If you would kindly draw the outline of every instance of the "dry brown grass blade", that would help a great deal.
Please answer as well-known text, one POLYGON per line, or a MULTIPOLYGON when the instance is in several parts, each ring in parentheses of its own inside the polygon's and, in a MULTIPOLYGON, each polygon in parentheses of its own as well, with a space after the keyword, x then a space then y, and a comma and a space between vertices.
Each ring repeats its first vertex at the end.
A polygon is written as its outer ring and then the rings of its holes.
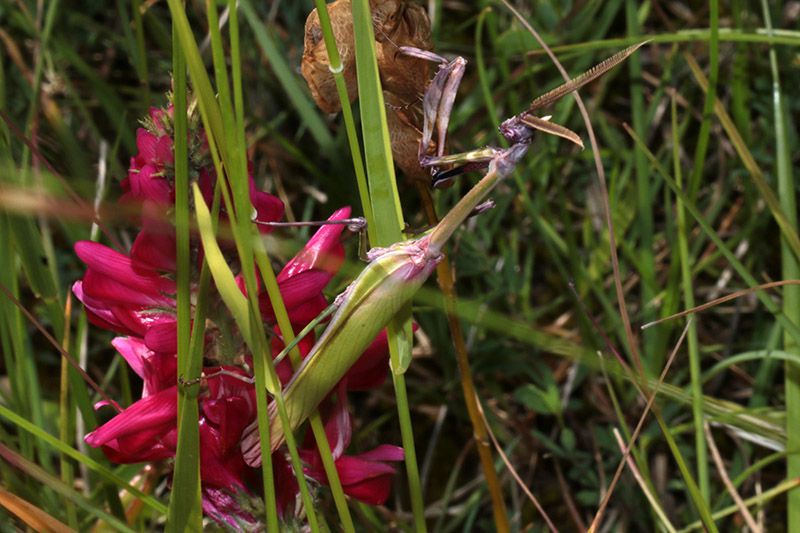
POLYGON ((558 530, 538 500, 526 485, 505 453, 489 425, 479 399, 476 394, 475 399, 483 425, 497 452, 513 477, 517 484, 523 491, 542 517, 551 531, 557 533, 558 530))
POLYGON ((625 461, 628 467, 654 511, 661 521, 663 526, 669 532, 675 532, 676 530, 666 515, 661 505, 648 486, 631 456, 625 452, 630 448, 625 443, 618 429, 615 426, 613 433, 617 441, 618 446, 623 453, 625 461))
POLYGON ((73 532, 74 530, 53 517, 38 507, 0 487, 0 504, 8 511, 13 514, 27 525, 31 529, 38 532, 61 533, 73 532))
POLYGON ((771 282, 740 290, 730 294, 669 316, 648 323, 641 326, 642 330, 664 322, 706 310, 710 308, 755 292, 788 285, 800 285, 800 280, 782 280, 771 282))
MULTIPOLYGON (((620 478, 632 448, 644 426, 644 422, 651 409, 660 387, 664 381, 673 362, 689 330, 690 320, 689 320, 683 330, 681 335, 671 353, 657 382, 648 396, 643 389, 636 385, 640 393, 647 399, 647 403, 628 444, 623 451, 623 456, 620 462, 609 486, 588 531, 593 532, 599 531, 603 516, 613 494, 614 489, 620 478)), ((632 383, 636 384, 636 381, 632 379, 632 383)))
POLYGON ((738 508, 740 513, 744 519, 751 531, 755 533, 760 533, 764 530, 757 523, 745 504, 728 475, 723 461, 712 435, 708 422, 704 422, 704 431, 707 443, 717 470, 727 490, 738 508))
POLYGON ((575 91, 587 84, 593 81, 621 63, 642 46, 650 41, 643 41, 643 42, 633 45, 617 53, 603 61, 577 77, 573 78, 556 88, 534 99, 529 107, 529 112, 546 107, 556 102, 566 95, 575 91))
POLYGON ((568 128, 531 114, 526 114, 520 119, 524 124, 541 132, 559 137, 570 141, 577 145, 582 149, 585 147, 579 135, 568 128))

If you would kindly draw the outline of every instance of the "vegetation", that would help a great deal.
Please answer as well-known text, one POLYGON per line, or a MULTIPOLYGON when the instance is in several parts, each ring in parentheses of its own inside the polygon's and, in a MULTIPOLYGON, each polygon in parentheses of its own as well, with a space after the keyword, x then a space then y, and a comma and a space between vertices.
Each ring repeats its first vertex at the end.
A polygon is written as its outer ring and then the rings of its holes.
MULTIPOLYGON (((276 454, 268 433, 282 409, 281 385, 310 346, 301 345, 273 368, 272 360, 313 317, 298 319, 285 287, 288 278, 300 275, 307 293, 331 303, 362 270, 365 244, 384 247, 427 230, 466 194, 485 170, 464 173, 443 189, 393 168, 388 135, 398 107, 377 82, 387 74, 370 68, 376 49, 369 8, 398 1, 351 1, 359 99, 338 115, 319 110, 300 72, 307 15, 319 2, 129 2, 72 4, 22 0, 0 3, 0 426, 0 528, 149 530, 241 527, 242 521, 203 518, 198 460, 204 442, 193 419, 219 430, 222 423, 210 413, 209 390, 246 383, 253 393, 251 442, 259 459, 242 505, 264 527, 430 530, 564 530, 800 530, 800 398, 800 247, 794 179, 800 156, 800 107, 792 89, 800 86, 800 3, 742 2, 510 1, 574 77, 627 46, 649 41, 624 62, 582 90, 596 145, 571 95, 539 113, 579 134, 586 149, 557 136, 538 134, 512 174, 491 193, 494 207, 466 220, 445 249, 456 284, 451 292, 443 266, 388 325, 393 371, 381 386, 350 387, 350 455, 380 448, 395 474, 380 478, 392 491, 386 502, 370 501, 343 474, 327 422, 340 403, 327 400, 276 454), (120 465, 83 438, 113 417, 112 401, 127 409, 143 396, 142 374, 115 351, 108 331, 90 324, 73 288, 110 248, 128 255, 141 227, 158 218, 130 203, 130 168, 141 169, 143 124, 155 140, 166 137, 175 163, 159 163, 174 185, 168 211, 178 249, 174 267, 148 279, 168 280, 174 299, 137 308, 174 315, 177 361, 170 384, 184 432, 159 435, 158 444, 174 439, 168 458, 120 465), (307 284, 320 280, 286 266, 318 229, 306 227, 255 228, 250 217, 266 223, 280 219, 270 195, 282 200, 286 221, 324 220, 344 205, 369 222, 360 234, 339 226, 326 251, 338 258, 338 234, 347 235, 342 268, 314 265, 330 275, 315 293, 307 284), (237 350, 214 359, 195 324, 217 322, 228 312, 237 350), (193 112, 167 119, 150 108, 187 108, 193 112), (214 374, 208 369, 239 364, 249 372, 214 374), (248 173, 266 196, 249 190, 248 173), (697 313, 672 316, 707 302, 697 313)), ((436 54, 468 60, 451 115, 447 153, 460 153, 490 145, 509 147, 496 126, 565 80, 537 40, 504 1, 431 1, 415 8, 430 15, 430 44, 436 54)))

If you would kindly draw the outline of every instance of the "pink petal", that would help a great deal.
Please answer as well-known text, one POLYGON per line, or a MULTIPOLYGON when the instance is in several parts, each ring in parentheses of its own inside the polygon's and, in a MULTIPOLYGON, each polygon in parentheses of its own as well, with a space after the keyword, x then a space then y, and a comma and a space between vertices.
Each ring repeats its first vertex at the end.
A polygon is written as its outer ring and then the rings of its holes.
POLYGON ((174 196, 174 190, 163 174, 163 168, 151 162, 148 162, 137 169, 130 169, 128 175, 129 197, 143 201, 150 200, 165 206, 172 203, 174 196))
POLYGON ((152 353, 144 344, 141 340, 133 337, 116 337, 110 342, 123 357, 130 367, 139 377, 144 379, 145 375, 145 359, 152 353))
MULTIPOLYGON (((252 176, 248 176, 249 182, 250 199, 256 212, 256 220, 264 222, 273 222, 278 221, 283 217, 285 208, 283 202, 275 196, 268 193, 257 190, 252 176)), ((267 226, 259 226, 259 230, 263 233, 268 233, 271 229, 267 226)))
POLYGON ((153 440, 166 433, 171 428, 176 425, 177 407, 177 387, 173 386, 136 402, 106 423, 87 435, 84 440, 90 445, 96 447, 104 445, 113 440, 127 439, 136 440, 153 440))
POLYGON ((204 422, 200 424, 200 464, 202 481, 204 486, 221 487, 240 490, 245 488, 245 477, 249 470, 239 453, 228 454, 226 449, 222 446, 219 432, 204 422))
MULTIPOLYGON (((316 317, 319 312, 327 306, 327 302, 322 295, 322 291, 332 277, 329 273, 321 270, 308 270, 279 283, 279 288, 290 317, 294 323, 299 323, 301 319, 295 315, 295 311, 301 311, 300 306, 310 302, 315 304, 314 309, 318 307, 322 298, 322 307, 309 317, 307 322, 316 317)), ((262 292, 260 300, 260 306, 265 319, 270 321, 274 319, 274 313, 266 292, 262 292)), ((304 319, 308 313, 304 313, 304 319)))
POLYGON ((153 312, 132 308, 129 306, 114 305, 110 308, 115 318, 116 322, 131 331, 137 336, 143 336, 146 332, 150 324, 156 322, 163 314, 159 312, 153 312))
POLYGON ((358 455, 361 459, 372 461, 404 461, 404 448, 392 445, 384 444, 378 446, 372 450, 358 455))
POLYGON ((150 292, 163 292, 173 294, 175 290, 175 282, 158 275, 155 271, 145 274, 136 272, 132 267, 130 258, 101 244, 90 241, 80 241, 74 245, 76 255, 92 269, 124 284, 132 289, 150 292))
POLYGON ((177 351, 177 322, 173 319, 154 324, 149 327, 144 337, 144 342, 146 346, 155 352, 175 354, 177 351))
POLYGON ((159 207, 152 202, 144 202, 143 207, 143 228, 136 238, 132 246, 130 255, 132 262, 132 267, 141 274, 148 275, 150 271, 157 270, 169 272, 174 272, 176 268, 176 245, 174 229, 170 224, 155 219, 154 214, 148 212, 159 207))
MULTIPOLYGON (((279 282, 283 281, 304 271, 312 269, 321 269, 333 274, 337 272, 344 259, 344 249, 340 241, 341 234, 346 226, 339 224, 322 226, 311 238, 300 252, 284 266, 277 278, 279 282)), ((327 220, 332 221, 349 218, 351 211, 350 207, 343 207, 335 212, 327 220)))
POLYGON ((91 323, 102 328, 124 334, 133 334, 134 332, 117 320, 111 308, 103 303, 88 296, 84 293, 82 281, 78 281, 73 284, 72 289, 78 300, 82 302, 86 309, 88 318, 91 323))
POLYGON ((173 146, 172 139, 165 135, 158 137, 154 150, 154 162, 161 165, 170 165, 174 162, 173 146))
POLYGON ((386 474, 366 479, 343 487, 343 492, 353 498, 372 506, 383 505, 388 499, 391 489, 393 473, 386 474))
POLYGON ((332 277, 329 273, 322 270, 308 270, 279 283, 280 291, 287 308, 291 308, 320 294, 332 277))
POLYGON ((154 134, 143 128, 138 128, 136 132, 136 143, 139 150, 138 156, 149 162, 155 158, 155 149, 158 139, 154 134))
POLYGON ((174 300, 160 294, 151 287, 149 290, 136 288, 89 268, 84 276, 82 288, 85 294, 96 300, 100 300, 109 306, 123 306, 135 309, 145 307, 167 307, 171 308, 175 306, 174 300))
POLYGON ((360 456, 344 456, 336 460, 336 467, 343 485, 346 486, 356 484, 368 479, 388 474, 395 474, 395 468, 383 462, 368 460, 360 456))

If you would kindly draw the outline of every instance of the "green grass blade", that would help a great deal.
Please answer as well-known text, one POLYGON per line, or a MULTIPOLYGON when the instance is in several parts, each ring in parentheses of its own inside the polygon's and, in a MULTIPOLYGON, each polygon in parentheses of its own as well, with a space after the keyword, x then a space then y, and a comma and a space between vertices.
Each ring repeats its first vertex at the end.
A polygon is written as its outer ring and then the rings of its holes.
POLYGON ((327 6, 324 0, 315 0, 316 6, 329 60, 330 69, 334 78, 340 103, 355 173, 362 209, 367 222, 367 230, 374 240, 374 217, 370 200, 369 186, 365 172, 363 159, 349 96, 343 74, 343 68, 332 28, 327 6))
MULTIPOLYGON (((783 100, 776 49, 770 46, 769 55, 772 83, 772 96, 776 159, 776 171, 780 204, 788 219, 791 229, 796 231, 797 225, 796 184, 793 180, 793 175, 786 120, 787 110, 783 100)), ((800 477, 800 365, 788 359, 785 363, 785 386, 787 453, 787 477, 792 478, 800 477)), ((796 279, 800 277, 800 264, 790 245, 785 231, 781 243, 782 275, 784 279, 796 279)), ((800 324, 800 286, 786 286, 783 291, 783 311, 789 320, 800 324)), ((787 496, 787 530, 792 533, 800 532, 800 492, 792 491, 787 496)), ((800 343, 787 332, 784 332, 784 351, 794 353, 800 352, 800 343)), ((761 4, 765 23, 768 31, 772 31, 770 7, 766 1, 762 0, 761 4)))
MULTIPOLYGON (((655 295, 655 259, 653 253, 654 234, 653 201, 650 185, 650 176, 646 157, 642 152, 634 147, 634 168, 636 180, 637 202, 637 223, 639 242, 639 271, 641 276, 640 297, 643 321, 649 321, 655 316, 652 301, 655 295)), ((630 88, 632 123, 633 128, 641 137, 646 132, 644 92, 642 77, 642 63, 641 54, 634 54, 626 60, 632 82, 630 88)), ((656 375, 663 366, 665 353, 662 347, 657 345, 658 334, 656 330, 643 332, 642 345, 645 369, 652 375, 656 375)), ((631 0, 626 0, 625 9, 628 36, 641 39, 641 32, 637 8, 640 4, 631 0)))
MULTIPOLYGON (((352 5, 356 63, 364 149, 372 212, 381 215, 374 218, 373 246, 387 246, 402 239, 403 218, 394 170, 383 95, 377 63, 371 12, 368 0, 355 0, 352 5)), ((424 508, 406 388, 403 372, 410 362, 411 330, 410 320, 411 316, 410 305, 400 312, 387 328, 393 379, 401 428, 412 510, 417 531, 426 531, 424 508)))
MULTIPOLYGON (((173 74, 175 203, 177 311, 178 373, 185 381, 191 381, 199 377, 203 354, 190 350, 191 308, 191 271, 188 149, 187 94, 186 66, 182 50, 173 27, 173 74)), ((178 442, 176 451, 173 484, 181 489, 171 491, 167 531, 176 531, 184 527, 193 530, 201 530, 203 517, 201 499, 199 436, 199 409, 195 387, 185 387, 178 385, 178 442)), ((204 317, 195 317, 196 330, 203 330, 204 317)))
POLYGON ((213 156, 216 146, 224 160, 228 160, 226 147, 224 143, 217 146, 216 140, 225 138, 225 133, 222 114, 216 101, 215 92, 211 83, 183 7, 180 0, 168 0, 168 3, 178 38, 184 54, 194 90, 194 94, 198 99, 202 116, 210 146, 213 156))
POLYGON ((0 456, 5 461, 11 464, 32 478, 66 498, 92 515, 106 522, 108 526, 113 526, 116 531, 128 532, 132 533, 135 531, 118 518, 112 515, 88 500, 82 495, 40 467, 4 445, 0 443, 0 456))
POLYGON ((52 447, 56 451, 84 464, 91 470, 113 485, 128 492, 132 495, 142 500, 142 502, 156 512, 164 514, 167 512, 167 507, 150 496, 144 493, 117 475, 113 471, 56 438, 34 424, 4 406, 0 405, 0 416, 21 429, 35 436, 52 447))
POLYGON ((251 328, 247 300, 240 289, 214 235, 210 213, 198 186, 193 183, 193 193, 198 227, 208 265, 217 289, 225 304, 231 313, 243 337, 248 344, 252 345, 251 328))
POLYGON ((709 6, 710 15, 709 54, 709 81, 703 108, 703 116, 694 155, 694 164, 689 183, 690 197, 694 198, 699 190, 701 179, 705 165, 714 107, 716 100, 717 82, 719 71, 719 0, 711 0, 709 6))
MULTIPOLYGON (((701 365, 696 322, 692 321, 689 325, 687 340, 689 354, 691 387, 693 400, 692 409, 695 435, 696 470, 701 494, 706 501, 710 501, 710 493, 707 450, 704 436, 703 403, 703 392, 701 376, 701 365)), ((686 212, 681 201, 678 199, 677 212, 677 227, 679 246, 682 290, 686 309, 695 307, 693 281, 691 272, 688 239, 688 230, 686 222, 686 212)), ((677 185, 683 188, 680 163, 680 144, 678 133, 677 106, 674 96, 671 101, 673 144, 673 168, 677 185)))

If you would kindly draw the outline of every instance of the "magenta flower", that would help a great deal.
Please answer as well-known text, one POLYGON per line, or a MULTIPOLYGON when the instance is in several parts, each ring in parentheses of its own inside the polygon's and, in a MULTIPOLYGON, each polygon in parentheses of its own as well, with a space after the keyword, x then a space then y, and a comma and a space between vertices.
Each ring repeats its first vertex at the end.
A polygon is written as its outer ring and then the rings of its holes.
MULTIPOLYGON (((177 443, 177 399, 179 386, 199 387, 200 469, 204 512, 218 522, 237 530, 250 530, 259 526, 250 500, 261 498, 260 454, 256 464, 248 464, 242 451, 246 441, 257 439, 256 396, 252 373, 252 357, 216 293, 208 295, 217 310, 207 316, 203 376, 199 383, 179 384, 177 375, 176 244, 171 214, 175 197, 172 109, 153 109, 137 133, 137 154, 132 158, 127 178, 123 181, 123 201, 141 203, 143 224, 128 254, 91 241, 77 242, 74 250, 87 267, 83 279, 74 283, 73 292, 83 302, 92 325, 120 333, 111 343, 143 382, 141 398, 125 408, 112 404, 119 412, 84 438, 89 445, 101 448, 110 460, 119 464, 167 460, 175 456, 177 443)), ((335 463, 348 495, 369 503, 382 504, 388 496, 394 468, 390 463, 403 460, 402 448, 384 445, 359 455, 344 455, 352 434, 345 390, 367 390, 384 382, 388 367, 388 349, 384 333, 378 337, 342 381, 335 401, 330 399, 326 430, 334 446, 335 463)), ((324 225, 281 270, 276 278, 294 330, 299 331, 329 305, 323 291, 344 262, 343 224, 324 225)), ((205 137, 195 120, 189 134, 190 174, 210 205, 217 181, 205 137)), ((298 485, 281 449, 272 454, 278 508, 282 514, 290 509, 298 494, 298 485)), ((273 222, 281 219, 285 208, 279 198, 258 190, 248 171, 248 178, 254 222, 273 222)), ((285 347, 266 291, 259 288, 259 303, 265 327, 272 331, 271 344, 275 356, 285 347)), ((327 483, 316 447, 302 449, 307 475, 321 483, 327 483)), ((292 371, 287 358, 276 367, 283 384, 291 378, 292 371)), ((312 333, 298 344, 303 358, 309 353, 315 340, 312 333)), ((333 212, 330 222, 349 218, 349 206, 333 212)), ((192 240, 192 257, 201 261, 203 253, 198 240, 192 240)), ((231 265, 236 265, 233 247, 222 250, 231 254, 231 265)), ((226 205, 221 206, 220 219, 227 219, 226 205)), ((268 225, 258 225, 262 232, 270 231, 268 225)))
MULTIPOLYGON (((405 457, 403 448, 391 445, 381 445, 369 451, 356 455, 345 455, 344 453, 350 443, 352 432, 351 418, 347 408, 345 389, 341 384, 335 394, 336 399, 326 423, 325 428, 337 471, 345 494, 371 505, 383 505, 388 498, 391 487, 391 480, 397 470, 389 463, 402 461, 405 457)), ((329 484, 318 449, 313 444, 313 439, 306 438, 306 443, 310 448, 300 449, 300 454, 307 466, 305 470, 306 475, 323 484, 329 484)))

